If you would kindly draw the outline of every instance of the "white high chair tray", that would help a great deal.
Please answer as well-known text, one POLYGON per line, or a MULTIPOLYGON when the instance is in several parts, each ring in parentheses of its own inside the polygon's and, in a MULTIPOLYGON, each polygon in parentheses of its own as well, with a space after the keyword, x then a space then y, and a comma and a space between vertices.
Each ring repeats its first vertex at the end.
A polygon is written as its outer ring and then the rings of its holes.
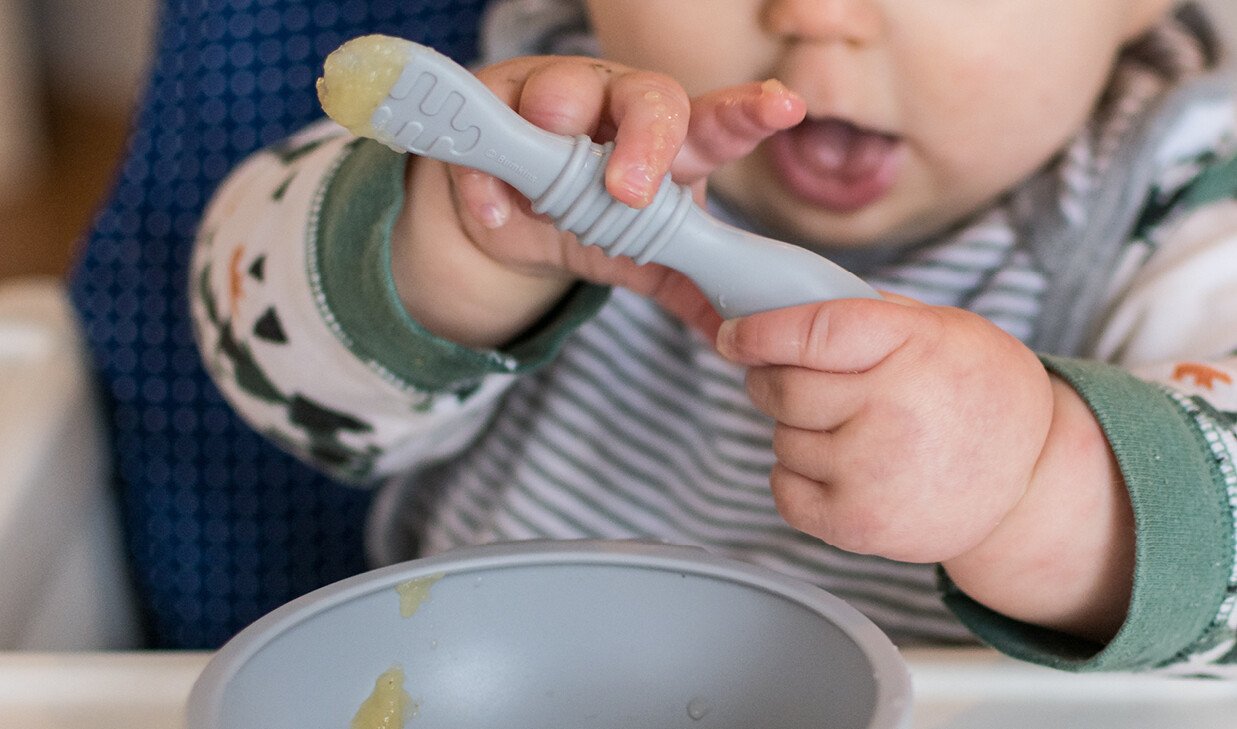
MULTIPOLYGON (((915 684, 914 729, 1232 729, 1237 723, 1237 682, 1130 675, 1077 676, 1021 664, 984 649, 904 650, 915 684)), ((181 729, 184 704, 191 686, 212 654, 201 652, 26 653, 0 653, 0 726, 27 729, 181 729)))

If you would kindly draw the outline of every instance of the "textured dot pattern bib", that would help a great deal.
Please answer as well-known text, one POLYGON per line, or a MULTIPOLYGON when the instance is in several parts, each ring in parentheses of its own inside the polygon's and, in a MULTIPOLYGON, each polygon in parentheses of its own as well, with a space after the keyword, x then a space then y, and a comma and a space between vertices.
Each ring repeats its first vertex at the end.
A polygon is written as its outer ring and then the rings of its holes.
POLYGON ((471 59, 482 0, 168 0, 159 15, 153 68, 114 187, 87 235, 70 287, 97 370, 113 443, 114 477, 123 517, 129 559, 153 647, 214 648, 267 611, 314 588, 363 570, 362 529, 369 493, 330 482, 278 449, 235 417, 201 367, 191 331, 186 292, 191 245, 201 213, 217 184, 239 160, 321 116, 312 86, 326 54, 348 38, 376 31, 428 43, 461 60, 471 59))

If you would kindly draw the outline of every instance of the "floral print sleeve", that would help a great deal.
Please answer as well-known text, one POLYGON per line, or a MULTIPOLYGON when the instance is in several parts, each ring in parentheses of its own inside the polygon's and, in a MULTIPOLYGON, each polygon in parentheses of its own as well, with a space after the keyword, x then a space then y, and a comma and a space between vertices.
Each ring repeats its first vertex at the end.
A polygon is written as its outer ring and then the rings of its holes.
POLYGON ((535 367, 552 356, 564 336, 601 305, 605 290, 581 286, 541 328, 504 351, 471 350, 432 336, 406 315, 395 293, 388 266, 390 229, 403 201, 404 157, 370 141, 355 139, 334 124, 322 123, 248 160, 223 183, 205 215, 196 244, 191 283, 193 317, 202 357, 225 396, 254 427, 322 470, 349 481, 367 481, 458 453, 484 425, 496 402, 516 374, 535 367))

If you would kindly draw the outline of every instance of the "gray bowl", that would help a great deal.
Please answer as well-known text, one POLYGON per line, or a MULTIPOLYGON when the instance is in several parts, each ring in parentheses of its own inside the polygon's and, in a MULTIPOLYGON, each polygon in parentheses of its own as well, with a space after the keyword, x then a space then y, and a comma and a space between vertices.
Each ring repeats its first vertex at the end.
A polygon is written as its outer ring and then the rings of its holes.
POLYGON ((856 610, 822 590, 762 568, 713 556, 703 550, 635 542, 519 542, 463 549, 366 573, 317 590, 272 612, 241 632, 212 658, 192 690, 187 707, 188 729, 345 729, 384 671, 398 664, 417 709, 408 729, 905 729, 910 724, 910 680, 905 664, 886 636, 856 610), (429 595, 404 618, 398 587, 416 579, 429 595))

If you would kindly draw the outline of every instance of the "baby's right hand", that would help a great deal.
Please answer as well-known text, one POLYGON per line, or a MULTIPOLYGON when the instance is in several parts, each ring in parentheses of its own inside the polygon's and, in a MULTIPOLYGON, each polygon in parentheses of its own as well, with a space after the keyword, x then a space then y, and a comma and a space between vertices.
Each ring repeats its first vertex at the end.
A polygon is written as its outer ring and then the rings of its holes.
MULTIPOLYGON (((609 258, 598 248, 580 246, 573 235, 556 230, 547 219, 531 212, 528 201, 506 183, 477 171, 417 158, 409 170, 409 200, 393 238, 393 264, 398 289, 411 314, 433 332, 471 346, 497 347, 530 326, 579 279, 628 287, 657 299, 667 308, 711 336, 720 320, 694 285, 682 275, 657 265, 636 266, 629 258, 609 258)), ((649 204, 667 172, 680 184, 692 185, 699 199, 703 199, 705 177, 721 165, 745 155, 770 134, 798 123, 806 112, 802 101, 778 82, 752 83, 717 91, 693 99, 669 76, 584 57, 525 57, 483 68, 477 76, 511 107, 537 126, 569 137, 584 133, 597 141, 616 143, 604 176, 609 193, 634 208, 649 204)))

